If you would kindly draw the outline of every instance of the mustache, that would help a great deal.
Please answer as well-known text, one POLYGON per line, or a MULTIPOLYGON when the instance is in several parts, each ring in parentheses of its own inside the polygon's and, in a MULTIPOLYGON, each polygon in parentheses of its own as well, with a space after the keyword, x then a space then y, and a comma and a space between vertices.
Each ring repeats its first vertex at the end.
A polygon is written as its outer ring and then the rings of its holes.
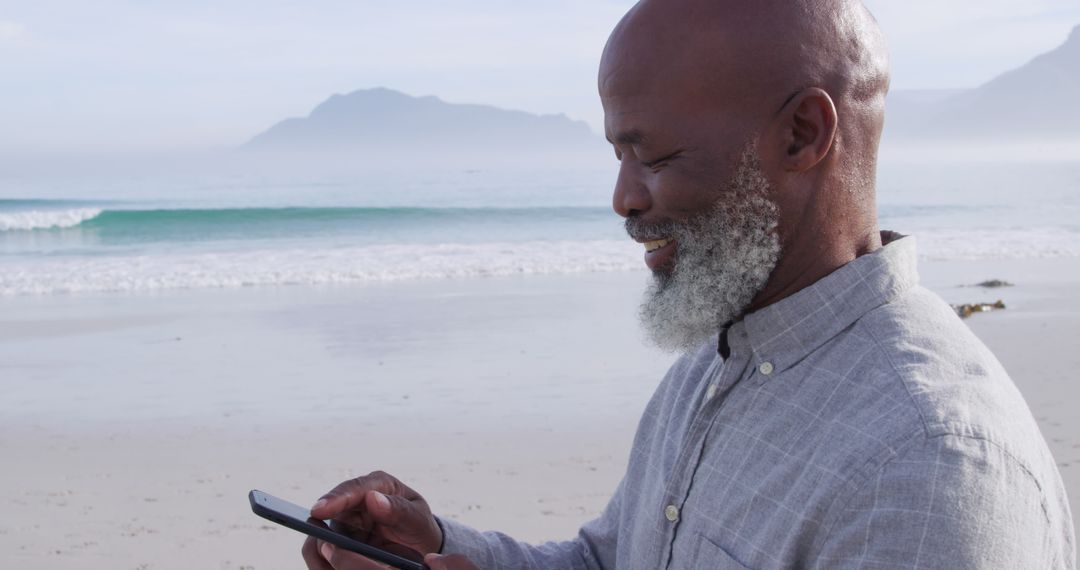
POLYGON ((681 225, 669 219, 647 221, 639 217, 630 217, 625 220, 624 225, 625 230, 632 240, 641 242, 648 241, 653 241, 672 237, 681 225))

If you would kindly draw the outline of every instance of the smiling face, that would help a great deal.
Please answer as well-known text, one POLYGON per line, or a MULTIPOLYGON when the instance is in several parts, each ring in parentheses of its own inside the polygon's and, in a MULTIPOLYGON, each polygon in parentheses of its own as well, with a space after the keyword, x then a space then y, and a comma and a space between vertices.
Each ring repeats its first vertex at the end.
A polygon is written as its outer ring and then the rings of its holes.
POLYGON ((646 244, 647 256, 668 255, 672 260, 654 269, 654 282, 646 293, 641 310, 641 320, 652 341, 661 348, 674 351, 688 351, 715 335, 720 328, 741 316, 768 280, 779 259, 780 245, 777 232, 779 209, 771 197, 772 189, 762 172, 754 144, 747 144, 732 178, 723 187, 714 189, 713 194, 720 196, 707 211, 683 221, 647 222, 641 217, 627 217, 626 228, 631 237, 646 244), (660 236, 660 247, 656 248, 648 242, 660 236))
MULTIPOLYGON (((695 112, 681 113, 665 110, 668 105, 683 109, 692 107, 685 101, 664 101, 662 96, 606 94, 604 98, 606 133, 614 148, 620 167, 613 194, 613 209, 640 230, 631 236, 645 246, 645 264, 658 276, 672 273, 681 245, 675 235, 658 229, 684 224, 714 210, 717 202, 741 200, 738 189, 732 182, 744 165, 747 145, 752 145, 751 127, 743 123, 745 119, 718 124, 695 112)), ((761 170, 760 160, 755 151, 753 159, 754 169, 761 170)))
MULTIPOLYGON (((754 142, 782 101, 765 101, 745 70, 747 63, 724 50, 701 42, 716 43, 717 33, 695 31, 683 14, 688 10, 665 3, 642 3, 634 7, 613 33, 604 51, 599 74, 599 89, 605 115, 605 134, 621 164, 613 195, 613 206, 618 215, 650 225, 666 222, 685 222, 712 210, 718 200, 735 198, 727 196, 747 142, 754 142)), ((645 241, 645 262, 655 273, 671 273, 680 245, 669 235, 642 235, 637 238, 645 241)))
POLYGON ((613 195, 613 207, 626 221, 631 236, 645 246, 645 262, 656 278, 642 311, 647 327, 661 346, 690 349, 691 342, 716 333, 726 322, 779 301, 807 287, 861 255, 881 247, 874 201, 877 152, 888 85, 888 60, 880 30, 859 0, 642 0, 618 23, 605 48, 599 71, 599 90, 605 114, 605 133, 621 163, 613 195))
POLYGON ((767 121, 761 102, 746 99, 740 89, 720 90, 697 79, 702 76, 686 69, 678 39, 666 46, 663 34, 652 33, 646 50, 637 43, 621 41, 619 35, 633 32, 618 29, 605 52, 600 73, 600 92, 605 114, 605 133, 621 163, 613 195, 613 209, 624 218, 631 238, 643 244, 646 265, 653 271, 654 279, 641 308, 642 323, 656 345, 668 350, 689 350, 718 331, 725 324, 741 316, 767 281, 780 256, 778 229, 779 210, 756 148, 757 135, 767 121))

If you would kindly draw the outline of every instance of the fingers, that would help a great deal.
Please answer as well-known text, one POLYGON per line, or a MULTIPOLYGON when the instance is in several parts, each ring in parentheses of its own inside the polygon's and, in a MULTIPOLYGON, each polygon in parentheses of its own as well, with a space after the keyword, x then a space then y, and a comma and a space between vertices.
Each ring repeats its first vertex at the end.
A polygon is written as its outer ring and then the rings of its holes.
POLYGON ((374 525, 373 532, 383 539, 401 544, 420 554, 437 552, 443 542, 443 530, 436 522, 426 501, 418 496, 413 500, 393 494, 383 494, 377 491, 368 491, 364 504, 365 512, 374 525))
POLYGON ((441 529, 435 521, 423 499, 416 501, 394 495, 385 495, 377 491, 369 491, 364 502, 366 513, 377 527, 379 532, 406 544, 422 553, 437 551, 442 542, 441 529))
POLYGON ((389 496, 377 491, 369 491, 366 496, 364 504, 373 521, 383 526, 396 527, 412 515, 416 515, 416 509, 409 500, 396 496, 389 496))
POLYGON ((427 513, 408 500, 398 496, 389 496, 376 491, 368 491, 357 506, 339 514, 330 521, 330 528, 364 542, 376 542, 382 537, 374 534, 376 527, 384 531, 403 528, 410 529, 427 520, 427 513))
POLYGON ((443 556, 435 554, 430 554, 424 558, 425 564, 432 570, 480 570, 474 564, 462 555, 453 555, 443 556))
POLYGON ((381 471, 377 471, 368 475, 347 481, 340 484, 324 496, 312 507, 311 514, 316 519, 332 519, 332 527, 350 536, 362 538, 371 544, 395 543, 419 554, 438 551, 442 542, 442 532, 424 498, 393 477, 381 471))
POLYGON ((402 494, 401 491, 408 490, 411 494, 416 495, 390 475, 380 471, 376 471, 368 475, 360 477, 341 483, 320 498, 311 509, 311 513, 314 518, 325 519, 335 518, 338 514, 362 504, 368 491, 377 491, 384 494, 402 494))
POLYGON ((442 542, 442 531, 432 515, 425 501, 417 495, 415 500, 396 495, 385 495, 377 491, 369 491, 365 499, 364 506, 378 533, 391 541, 400 543, 422 554, 438 551, 442 542))
POLYGON ((334 570, 327 560, 319 551, 319 541, 312 537, 308 537, 305 541, 302 548, 302 556, 308 570, 334 570))

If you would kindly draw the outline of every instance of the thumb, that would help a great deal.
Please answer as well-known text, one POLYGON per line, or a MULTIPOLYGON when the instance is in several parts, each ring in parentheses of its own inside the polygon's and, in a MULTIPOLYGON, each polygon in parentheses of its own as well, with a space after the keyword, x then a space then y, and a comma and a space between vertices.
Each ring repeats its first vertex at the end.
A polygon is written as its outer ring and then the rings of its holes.
POLYGON ((447 565, 446 558, 437 554, 432 553, 425 556, 424 559, 424 563, 428 568, 430 570, 451 570, 451 568, 447 565))
POLYGON ((454 555, 444 556, 436 554, 429 554, 424 559, 424 563, 428 566, 430 570, 478 570, 477 567, 462 555, 454 555))

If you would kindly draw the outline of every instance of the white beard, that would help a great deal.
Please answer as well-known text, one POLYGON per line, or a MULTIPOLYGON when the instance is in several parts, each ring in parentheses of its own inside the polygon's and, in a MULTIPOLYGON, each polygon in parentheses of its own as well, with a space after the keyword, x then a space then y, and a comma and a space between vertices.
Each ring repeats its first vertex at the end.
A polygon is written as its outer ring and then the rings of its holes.
POLYGON ((719 192, 717 202, 709 212, 685 222, 647 228, 631 219, 627 220, 627 231, 633 236, 644 233, 674 237, 678 248, 674 266, 669 272, 654 272, 654 280, 647 290, 640 312, 642 324, 655 345, 664 350, 688 352, 718 333, 724 326, 740 317, 756 295, 762 290, 779 259, 781 249, 777 232, 779 209, 770 197, 771 186, 761 170, 756 149, 749 144, 728 187, 719 192))

